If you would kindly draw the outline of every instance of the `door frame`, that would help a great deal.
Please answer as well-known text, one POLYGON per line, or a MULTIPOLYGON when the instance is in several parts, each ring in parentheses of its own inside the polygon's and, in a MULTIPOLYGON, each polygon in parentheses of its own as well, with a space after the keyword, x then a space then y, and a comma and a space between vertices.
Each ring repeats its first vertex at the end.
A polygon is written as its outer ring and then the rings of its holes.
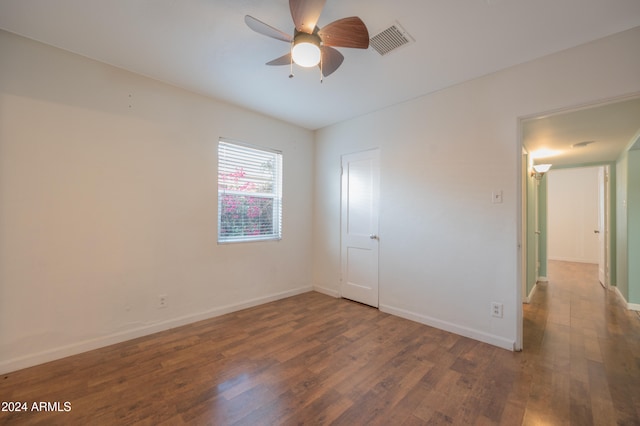
POLYGON ((380 208, 379 204, 380 198, 380 160, 381 156, 379 147, 375 147, 362 150, 351 152, 341 154, 340 159, 340 236, 340 249, 339 253, 340 259, 340 280, 338 293, 340 298, 344 298, 343 290, 343 286, 345 278, 345 271, 343 247, 344 232, 345 226, 344 219, 345 187, 345 175, 343 166, 345 157, 370 153, 375 154, 378 163, 377 176, 377 185, 376 192, 377 198, 376 205, 378 217, 377 224, 378 229, 375 230, 375 238, 377 246, 376 251, 378 255, 376 259, 377 276, 376 289, 376 301, 375 305, 369 305, 379 310, 380 302, 379 259, 379 214, 380 208))
POLYGON ((609 289, 611 285, 611 266, 610 261, 611 257, 610 253, 611 247, 610 211, 611 205, 610 201, 611 185, 611 165, 600 166, 602 173, 602 179, 599 173, 598 188, 599 192, 602 185, 603 190, 602 199, 600 199, 600 193, 598 194, 599 224, 600 226, 600 215, 602 215, 603 229, 599 232, 603 232, 602 241, 599 241, 599 254, 604 251, 603 261, 604 263, 604 282, 601 282, 604 288, 609 289))
MULTIPOLYGON (((522 153, 525 148, 523 144, 523 122, 540 117, 587 109, 640 97, 640 91, 625 95, 597 100, 578 105, 555 109, 517 117, 517 135, 516 140, 517 146, 516 173, 520 180, 516 188, 521 202, 517 203, 517 234, 519 239, 517 246, 521 253, 517 258, 516 275, 518 283, 516 287, 516 313, 517 317, 515 350, 523 350, 523 295, 526 290, 526 273, 528 265, 525 249, 529 235, 526 222, 526 212, 528 205, 526 197, 526 186, 523 190, 524 183, 529 178, 528 171, 522 165, 522 153)), ((611 223, 616 213, 612 211, 613 205, 610 201, 611 194, 615 194, 615 167, 609 167, 609 180, 605 188, 608 193, 605 210, 608 218, 605 222, 605 231, 606 235, 605 246, 605 257, 608 268, 604 275, 610 289, 613 284, 611 279, 612 269, 616 266, 611 264, 611 240, 613 236, 611 228, 611 223)), ((615 162, 602 162, 589 165, 593 166, 614 166, 615 162)))

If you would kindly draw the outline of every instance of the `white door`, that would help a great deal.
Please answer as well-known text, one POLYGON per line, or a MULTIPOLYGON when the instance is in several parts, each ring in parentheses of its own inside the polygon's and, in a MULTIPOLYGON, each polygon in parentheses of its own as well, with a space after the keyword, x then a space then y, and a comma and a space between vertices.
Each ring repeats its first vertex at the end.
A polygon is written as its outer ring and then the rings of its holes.
POLYGON ((606 287, 607 286, 606 277, 607 264, 606 259, 606 249, 607 231, 606 222, 607 194, 607 183, 608 177, 604 167, 598 167, 598 220, 597 229, 593 230, 597 234, 598 240, 598 268, 599 280, 602 285, 606 287))
POLYGON ((539 250, 540 238, 541 233, 539 225, 539 191, 540 181, 535 179, 533 194, 534 208, 534 241, 535 263, 535 279, 537 283, 540 276, 539 272, 540 268, 539 250))
POLYGON ((342 195, 341 218, 341 293, 342 297, 373 306, 378 308, 378 251, 379 247, 378 228, 379 180, 379 150, 371 150, 342 156, 342 195))

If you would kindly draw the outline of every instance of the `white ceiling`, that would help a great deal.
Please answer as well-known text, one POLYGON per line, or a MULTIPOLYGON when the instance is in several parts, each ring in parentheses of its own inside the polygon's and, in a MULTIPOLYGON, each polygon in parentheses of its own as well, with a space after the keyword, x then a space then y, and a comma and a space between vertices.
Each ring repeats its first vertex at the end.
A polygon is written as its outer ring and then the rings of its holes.
MULTIPOLYGON (((288 0, 0 0, 0 28, 199 93, 229 102, 310 129, 316 129, 380 109, 468 80, 640 25, 640 0, 328 0, 318 23, 320 27, 342 17, 359 16, 365 22, 372 36, 398 22, 415 41, 383 57, 374 50, 338 49, 346 56, 343 65, 321 83, 319 69, 294 68, 295 78, 289 79, 289 66, 271 67, 264 63, 288 52, 288 44, 253 32, 244 24, 244 16, 249 14, 287 33, 294 32, 288 0)), ((523 144, 532 154, 544 149, 557 150, 556 155, 536 161, 553 162, 556 166, 614 160, 638 133, 640 126, 640 98, 528 120, 523 123, 523 144), (570 148, 574 143, 596 141, 583 148, 570 148)))
POLYGON ((321 27, 336 19, 354 15, 362 18, 372 36, 398 21, 416 41, 383 57, 373 50, 340 49, 346 58, 340 69, 320 83, 318 69, 295 69, 295 78, 289 79, 289 67, 270 67, 263 64, 289 51, 286 43, 257 34, 244 25, 244 15, 249 14, 287 33, 294 32, 287 0, 0 0, 0 28, 196 92, 223 100, 311 129, 320 128, 502 69, 640 25, 640 0, 328 0, 318 23, 321 27))

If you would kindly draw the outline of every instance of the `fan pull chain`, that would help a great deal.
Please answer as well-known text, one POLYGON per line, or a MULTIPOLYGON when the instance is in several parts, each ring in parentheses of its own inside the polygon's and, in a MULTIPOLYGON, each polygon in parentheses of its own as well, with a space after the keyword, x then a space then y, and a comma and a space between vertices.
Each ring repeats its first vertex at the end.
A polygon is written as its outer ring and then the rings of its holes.
POLYGON ((322 85, 323 81, 323 57, 321 54, 320 65, 320 82, 322 85))
POLYGON ((290 73, 289 77, 290 79, 294 77, 293 68, 293 56, 292 52, 293 46, 293 41, 291 45, 290 63, 290 73))

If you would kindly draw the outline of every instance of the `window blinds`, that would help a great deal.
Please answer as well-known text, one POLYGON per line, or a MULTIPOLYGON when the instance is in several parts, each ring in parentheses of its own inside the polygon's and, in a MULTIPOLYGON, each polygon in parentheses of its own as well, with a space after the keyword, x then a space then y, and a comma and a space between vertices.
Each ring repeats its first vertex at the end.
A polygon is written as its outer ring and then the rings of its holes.
POLYGON ((277 151, 257 148, 220 139, 218 146, 218 242, 231 242, 280 239, 282 223, 282 154, 277 151))

